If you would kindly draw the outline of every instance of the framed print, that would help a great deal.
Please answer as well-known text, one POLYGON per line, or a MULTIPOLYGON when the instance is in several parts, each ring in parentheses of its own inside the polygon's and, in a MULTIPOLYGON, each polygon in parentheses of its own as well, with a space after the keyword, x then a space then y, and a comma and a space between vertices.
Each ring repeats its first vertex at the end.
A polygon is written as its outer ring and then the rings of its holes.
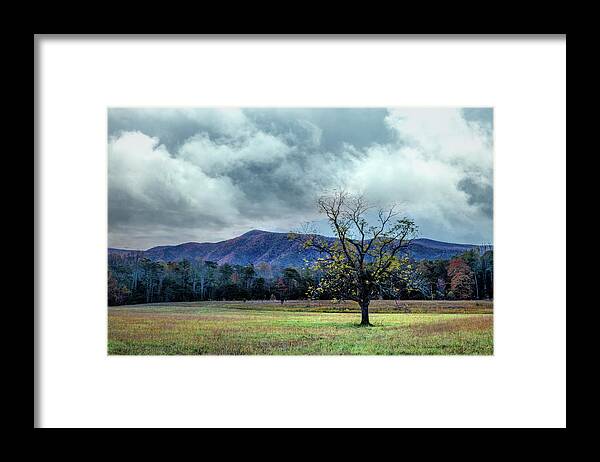
POLYGON ((411 428, 566 427, 566 36, 331 36, 34 36, 34 189, 35 298, 34 303, 34 427, 309 428, 411 428))

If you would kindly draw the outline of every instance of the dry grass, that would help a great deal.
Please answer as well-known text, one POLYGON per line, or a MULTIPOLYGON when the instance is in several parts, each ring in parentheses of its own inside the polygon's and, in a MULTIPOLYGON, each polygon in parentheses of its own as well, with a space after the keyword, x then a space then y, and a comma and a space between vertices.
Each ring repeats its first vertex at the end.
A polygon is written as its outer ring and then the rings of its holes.
POLYGON ((432 335, 443 334, 447 332, 482 332, 491 331, 493 327, 493 320, 491 316, 471 316, 439 321, 435 323, 421 324, 413 327, 413 331, 415 335, 432 335))
MULTIPOLYGON (((324 313, 349 312, 359 312, 358 303, 351 301, 342 301, 320 300, 316 301, 306 300, 290 300, 282 304, 278 301, 260 301, 252 300, 247 302, 239 301, 217 301, 185 302, 130 305, 129 309, 166 305, 177 307, 235 308, 241 310, 256 310, 324 313)), ((435 300, 410 300, 402 301, 397 304, 392 300, 372 300, 369 309, 371 313, 393 313, 400 312, 419 313, 472 314, 493 314, 493 300, 461 300, 457 301, 435 300)))
POLYGON ((108 354, 143 355, 324 355, 352 355, 443 354, 488 355, 493 353, 493 323, 491 314, 440 314, 439 310, 454 309, 432 301, 428 307, 436 311, 428 313, 401 313, 392 311, 385 306, 379 308, 388 312, 375 311, 371 316, 372 328, 358 328, 359 316, 354 312, 320 312, 311 310, 299 311, 299 304, 284 305, 285 309, 273 309, 277 304, 252 305, 241 302, 204 302, 200 303, 140 305, 108 308, 108 354))

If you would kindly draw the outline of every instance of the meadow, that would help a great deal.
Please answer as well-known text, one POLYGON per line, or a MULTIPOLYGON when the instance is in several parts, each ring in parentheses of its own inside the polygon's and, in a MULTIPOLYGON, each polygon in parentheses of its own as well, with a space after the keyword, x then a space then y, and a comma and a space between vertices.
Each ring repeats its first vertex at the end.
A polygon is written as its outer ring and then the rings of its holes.
POLYGON ((372 327, 359 327, 360 318, 357 305, 352 302, 311 301, 263 302, 247 301, 165 303, 108 307, 108 355, 489 355, 493 354, 493 303, 489 301, 407 301, 397 304, 393 301, 373 300, 370 310, 372 327))

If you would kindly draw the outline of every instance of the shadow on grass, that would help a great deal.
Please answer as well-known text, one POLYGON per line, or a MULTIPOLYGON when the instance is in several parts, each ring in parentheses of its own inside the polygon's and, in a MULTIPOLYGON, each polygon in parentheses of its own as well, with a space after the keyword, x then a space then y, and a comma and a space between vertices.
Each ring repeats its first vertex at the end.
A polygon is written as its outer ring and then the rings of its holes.
POLYGON ((359 328, 367 330, 370 329, 380 327, 384 327, 384 325, 382 324, 372 324, 366 325, 359 323, 351 323, 350 322, 349 327, 355 328, 359 328))

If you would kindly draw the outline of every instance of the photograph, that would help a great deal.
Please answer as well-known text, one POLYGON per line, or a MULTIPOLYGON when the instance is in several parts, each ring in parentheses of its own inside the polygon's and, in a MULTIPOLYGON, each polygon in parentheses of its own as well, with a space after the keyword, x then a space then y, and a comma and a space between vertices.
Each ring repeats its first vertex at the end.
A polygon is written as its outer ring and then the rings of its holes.
POLYGON ((440 107, 107 107, 107 217, 107 355, 448 355, 489 356, 494 354, 494 107, 440 107))
POLYGON ((34 429, 251 429, 566 429, 566 34, 535 35, 281 34, 177 34, 34 35, 34 429))

